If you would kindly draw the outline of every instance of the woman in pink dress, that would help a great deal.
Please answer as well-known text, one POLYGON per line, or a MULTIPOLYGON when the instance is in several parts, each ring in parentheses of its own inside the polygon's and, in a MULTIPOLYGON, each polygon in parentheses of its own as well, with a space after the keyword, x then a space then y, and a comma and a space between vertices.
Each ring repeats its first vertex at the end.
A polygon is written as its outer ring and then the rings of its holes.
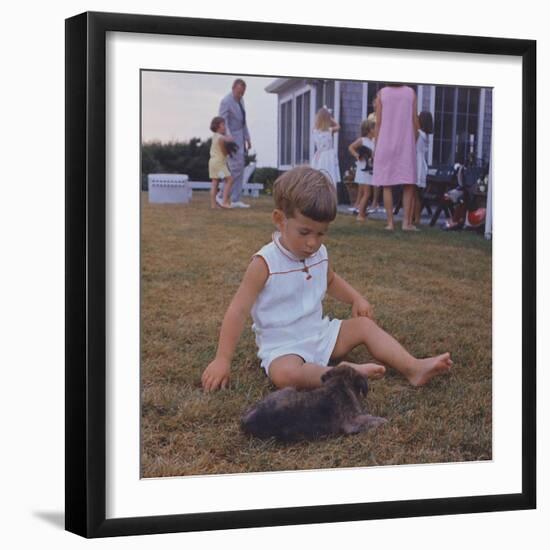
POLYGON ((383 187, 384 206, 387 214, 387 222, 386 229, 393 230, 393 209, 392 186, 403 185, 403 201, 404 215, 402 225, 402 229, 406 231, 414 231, 418 230, 411 222, 412 209, 416 178, 416 139, 418 127, 416 94, 412 88, 399 84, 392 84, 380 89, 376 99, 376 123, 375 136, 376 146, 373 167, 373 185, 383 187))

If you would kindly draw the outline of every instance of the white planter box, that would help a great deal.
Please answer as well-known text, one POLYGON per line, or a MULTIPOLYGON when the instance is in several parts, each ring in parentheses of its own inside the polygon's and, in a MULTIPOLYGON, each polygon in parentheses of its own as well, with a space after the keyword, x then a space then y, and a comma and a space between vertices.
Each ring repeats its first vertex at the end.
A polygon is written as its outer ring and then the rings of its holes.
POLYGON ((188 203, 192 197, 192 190, 188 180, 188 176, 184 174, 148 174, 148 194, 150 203, 188 203))

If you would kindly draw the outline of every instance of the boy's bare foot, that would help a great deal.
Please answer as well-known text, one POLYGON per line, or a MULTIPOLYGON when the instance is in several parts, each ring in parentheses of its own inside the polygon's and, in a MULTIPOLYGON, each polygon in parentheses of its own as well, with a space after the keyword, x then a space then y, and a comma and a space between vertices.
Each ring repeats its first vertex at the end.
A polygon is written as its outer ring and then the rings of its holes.
POLYGON ((366 218, 367 219, 365 216, 357 215, 356 218, 355 218, 357 222, 366 222, 366 218))
POLYGON ((419 230, 416 226, 412 225, 405 225, 401 227, 403 231, 407 231, 418 232, 419 230))
POLYGON ((417 360, 415 365, 407 376, 410 383, 414 386, 420 386, 426 384, 432 377, 447 373, 451 369, 453 362, 450 357, 450 353, 448 352, 438 356, 417 360))
POLYGON ((219 205, 223 208, 227 209, 231 209, 232 207, 230 202, 226 203, 222 203, 219 205))
POLYGON ((392 231, 394 230, 394 226, 392 225, 387 225, 383 228, 387 231, 392 231))
POLYGON ((338 363, 338 366, 348 366, 355 369, 360 373, 366 376, 370 379, 380 379, 384 377, 386 369, 383 365, 373 363, 361 364, 357 364, 345 361, 338 363))

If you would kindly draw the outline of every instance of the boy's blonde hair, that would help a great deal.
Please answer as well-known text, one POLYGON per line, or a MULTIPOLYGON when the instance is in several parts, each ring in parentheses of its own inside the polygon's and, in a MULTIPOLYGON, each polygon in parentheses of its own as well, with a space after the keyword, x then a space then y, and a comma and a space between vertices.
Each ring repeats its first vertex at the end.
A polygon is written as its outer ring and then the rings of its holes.
POLYGON ((316 129, 324 131, 330 129, 331 125, 331 121, 332 117, 330 111, 326 107, 322 107, 316 114, 314 126, 316 129))
POLYGON ((360 129, 362 138, 363 137, 367 137, 370 133, 374 131, 376 123, 375 121, 375 117, 367 117, 369 118, 363 120, 360 129))
POLYGON ((283 212, 287 218, 293 218, 296 211, 315 221, 322 222, 331 222, 335 219, 337 211, 337 199, 335 189, 329 178, 323 172, 304 165, 296 167, 279 176, 274 184, 273 192, 275 207, 283 212))

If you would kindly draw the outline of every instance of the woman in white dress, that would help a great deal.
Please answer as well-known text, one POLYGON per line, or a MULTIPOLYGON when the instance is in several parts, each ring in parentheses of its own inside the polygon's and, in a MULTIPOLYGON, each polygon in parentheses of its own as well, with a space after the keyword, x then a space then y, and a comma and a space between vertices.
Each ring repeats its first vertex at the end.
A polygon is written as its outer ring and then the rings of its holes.
POLYGON ((335 188, 337 184, 341 179, 337 155, 334 147, 333 138, 333 134, 340 130, 340 126, 334 119, 326 107, 322 107, 316 114, 315 122, 313 132, 313 142, 315 151, 312 163, 312 167, 322 171, 329 176, 335 188))

